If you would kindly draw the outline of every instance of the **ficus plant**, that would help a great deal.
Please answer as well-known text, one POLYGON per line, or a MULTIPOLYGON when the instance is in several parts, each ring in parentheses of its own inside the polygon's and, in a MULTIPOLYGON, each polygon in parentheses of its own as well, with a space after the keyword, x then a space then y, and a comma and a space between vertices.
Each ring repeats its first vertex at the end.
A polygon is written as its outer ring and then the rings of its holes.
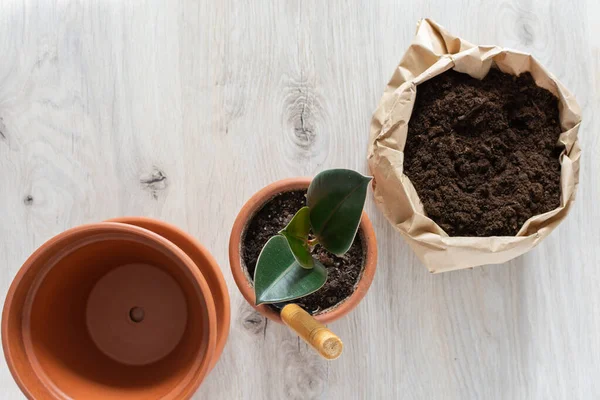
POLYGON ((353 242, 359 226, 368 185, 372 178, 364 176, 357 172, 345 169, 334 169, 324 171, 315 176, 307 191, 307 205, 298 210, 285 228, 267 241, 258 258, 254 276, 256 305, 283 302, 300 298, 316 291, 325 284, 327 277, 327 268, 311 255, 313 247, 319 244, 328 251, 339 256, 347 252, 353 242))

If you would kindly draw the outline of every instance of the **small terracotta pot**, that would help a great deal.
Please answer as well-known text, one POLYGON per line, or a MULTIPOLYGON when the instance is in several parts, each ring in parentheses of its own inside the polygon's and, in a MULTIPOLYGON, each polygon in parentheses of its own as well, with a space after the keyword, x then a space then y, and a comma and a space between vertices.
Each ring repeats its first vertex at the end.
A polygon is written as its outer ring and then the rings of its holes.
MULTIPOLYGON (((281 180, 273 183, 258 192, 248 200, 239 213, 232 228, 229 245, 229 255, 230 265, 235 282, 248 303, 263 315, 274 321, 282 323, 279 313, 266 305, 255 306, 255 299, 254 288, 246 267, 241 256, 241 245, 248 223, 259 210, 270 200, 280 193, 308 188, 312 179, 308 177, 298 177, 281 180)), ((362 275, 353 294, 335 307, 314 316, 318 321, 325 324, 336 320, 344 316, 357 306, 366 294, 372 282, 375 273, 377 261, 377 246, 375 233, 367 214, 363 211, 358 232, 361 236, 365 252, 365 260, 362 275)))
POLYGON ((7 295, 2 316, 2 344, 10 371, 23 392, 29 399, 66 399, 77 398, 94 399, 117 398, 129 400, 154 398, 173 399, 189 399, 216 361, 218 342, 223 344, 229 328, 229 300, 221 278, 210 275, 219 268, 208 252, 192 241, 200 257, 174 243, 177 234, 186 237, 178 229, 159 221, 131 218, 126 223, 106 222, 75 227, 52 238, 32 254, 15 277, 7 295))

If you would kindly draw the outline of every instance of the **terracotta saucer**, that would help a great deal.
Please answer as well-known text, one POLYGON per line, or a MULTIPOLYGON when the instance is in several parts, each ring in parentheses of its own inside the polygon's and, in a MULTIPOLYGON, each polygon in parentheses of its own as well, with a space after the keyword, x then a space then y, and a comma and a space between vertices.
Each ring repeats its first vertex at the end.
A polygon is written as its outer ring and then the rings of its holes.
POLYGON ((197 240, 189 234, 185 232, 173 225, 159 220, 143 217, 120 217, 106 220, 110 222, 115 222, 133 225, 149 230, 163 237, 173 243, 187 254, 198 267, 206 280, 213 296, 217 319, 217 339, 215 351, 210 369, 214 367, 220 356, 225 346, 228 337, 230 326, 230 300, 226 284, 221 271, 216 261, 205 247, 197 240))

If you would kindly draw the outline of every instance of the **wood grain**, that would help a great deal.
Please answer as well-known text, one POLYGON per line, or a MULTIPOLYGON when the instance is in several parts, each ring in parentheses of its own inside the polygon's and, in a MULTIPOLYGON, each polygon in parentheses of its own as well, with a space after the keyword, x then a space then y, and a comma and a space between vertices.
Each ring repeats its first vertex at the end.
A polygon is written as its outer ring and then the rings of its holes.
MULTIPOLYGON (((225 353, 194 398, 201 399, 600 399, 600 247, 599 117, 595 115, 600 105, 600 6, 597 1, 504 0, 358 1, 227 1, 161 0, 142 2, 4 0, 0 4, 0 290, 4 294, 22 262, 42 242, 69 227, 121 215, 145 215, 165 219, 189 231, 211 250, 223 269, 232 298, 232 330, 225 353), (295 175, 312 175, 328 167, 347 167, 366 172, 366 145, 371 115, 388 80, 413 35, 418 18, 427 16, 474 43, 497 44, 531 52, 574 92, 583 109, 581 178, 576 206, 565 222, 536 249, 508 264, 430 276, 398 234, 394 232, 369 199, 367 207, 379 239, 379 268, 368 296, 351 315, 331 325, 344 341, 344 355, 334 362, 325 362, 284 326, 269 323, 246 304, 234 285, 227 261, 228 234, 238 210, 253 193, 274 180, 295 175)), ((4 364, 0 368, 0 389, 3 399, 23 398, 4 364)))

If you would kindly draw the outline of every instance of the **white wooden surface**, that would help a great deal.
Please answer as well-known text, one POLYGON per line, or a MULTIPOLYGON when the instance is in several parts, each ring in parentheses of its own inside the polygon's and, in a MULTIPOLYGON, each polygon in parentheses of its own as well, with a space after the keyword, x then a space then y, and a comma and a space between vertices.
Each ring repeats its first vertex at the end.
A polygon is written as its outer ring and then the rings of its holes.
MULTIPOLYGON (((596 0, 375 1, 224 1, 169 0, 148 2, 108 0, 6 1, 0 2, 0 291, 3 297, 14 275, 27 256, 48 238, 72 226, 121 215, 145 215, 161 218, 187 229, 213 252, 224 272, 232 298, 232 328, 228 344, 216 369, 208 376, 195 399, 600 399, 600 146, 599 142, 600 70, 600 7, 596 0), (392 230, 369 198, 367 208, 378 234, 380 256, 377 274, 368 296, 351 315, 331 326, 345 341, 345 354, 336 362, 325 363, 285 328, 265 321, 244 302, 231 277, 227 257, 228 234, 238 210, 251 194, 278 178, 313 174, 327 167, 346 167, 366 171, 366 147, 370 118, 389 77, 411 39, 418 18, 428 16, 474 43, 504 45, 533 53, 574 92, 583 109, 581 182, 576 206, 567 220, 539 248, 507 264, 432 276, 428 274, 398 234, 392 230), (165 179, 148 184, 150 177, 165 179)), ((3 361, 0 365, 0 399, 22 399, 3 361)))

